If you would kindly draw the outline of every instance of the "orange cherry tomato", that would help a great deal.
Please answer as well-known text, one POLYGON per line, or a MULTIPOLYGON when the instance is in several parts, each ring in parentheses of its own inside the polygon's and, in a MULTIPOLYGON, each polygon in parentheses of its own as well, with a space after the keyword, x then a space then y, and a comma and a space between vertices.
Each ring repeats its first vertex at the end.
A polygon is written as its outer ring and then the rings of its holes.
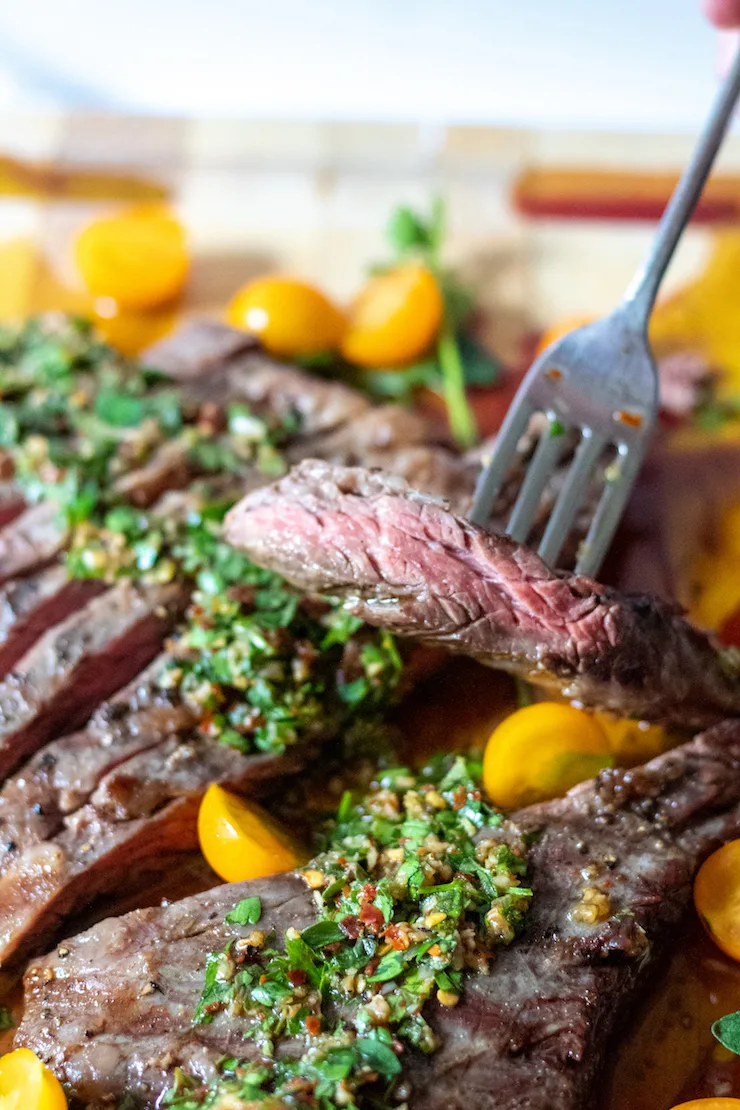
POLYGON ((536 348, 535 355, 538 356, 542 353, 554 342, 570 332, 571 332, 593 321, 593 317, 583 316, 571 316, 563 319, 557 322, 546 330, 541 337, 536 348))
POLYGON ((336 349, 346 325, 342 312, 318 289, 306 282, 283 276, 267 276, 250 281, 236 293, 227 307, 226 316, 230 325, 257 335, 268 352, 280 358, 293 358, 326 353, 336 349))
POLYGON ((147 309, 167 303, 177 298, 184 285, 189 267, 184 228, 174 217, 161 207, 144 206, 94 221, 79 234, 75 248, 76 262, 88 290, 94 297, 111 298, 122 308, 147 309))
POLYGON ((740 1099, 721 1097, 709 1097, 688 1101, 672 1108, 672 1110, 740 1110, 740 1099))
POLYGON ((563 794, 573 786, 614 763, 607 736, 593 715, 569 705, 555 702, 541 702, 516 711, 499 724, 490 737, 484 753, 483 783, 494 804, 504 809, 516 808, 563 794))
POLYGON ((372 277, 361 291, 350 308, 348 327, 341 342, 341 352, 349 362, 365 368, 400 368, 418 359, 428 351, 440 329, 444 309, 442 296, 436 279, 428 268, 418 263, 407 263, 372 277))
POLYGON ((733 959, 740 960, 740 838, 726 844, 708 857, 699 870, 694 883, 694 902, 698 913, 708 933, 720 949, 733 959))
POLYGON ((30 1049, 20 1048, 0 1057, 0 1110, 67 1110, 67 1101, 62 1086, 54 1075, 30 1049))
POLYGON ((287 835, 262 808, 227 791, 213 783, 207 790, 199 809, 198 832, 201 849, 208 863, 219 876, 229 882, 243 881, 293 869, 300 862, 298 853, 287 835))

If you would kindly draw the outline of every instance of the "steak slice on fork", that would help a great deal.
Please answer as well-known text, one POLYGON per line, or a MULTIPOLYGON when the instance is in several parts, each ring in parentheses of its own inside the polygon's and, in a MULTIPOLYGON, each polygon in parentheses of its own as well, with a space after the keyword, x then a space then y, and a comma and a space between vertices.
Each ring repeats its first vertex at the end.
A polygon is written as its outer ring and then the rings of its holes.
POLYGON ((583 576, 551 571, 533 551, 455 515, 444 501, 419 493, 395 475, 306 460, 274 485, 249 493, 226 517, 225 538, 259 565, 273 569, 306 592, 342 597, 348 610, 365 621, 474 658, 560 692, 571 699, 631 716, 700 728, 740 712, 740 652, 720 647, 684 620, 681 608, 645 595, 623 594, 583 576))

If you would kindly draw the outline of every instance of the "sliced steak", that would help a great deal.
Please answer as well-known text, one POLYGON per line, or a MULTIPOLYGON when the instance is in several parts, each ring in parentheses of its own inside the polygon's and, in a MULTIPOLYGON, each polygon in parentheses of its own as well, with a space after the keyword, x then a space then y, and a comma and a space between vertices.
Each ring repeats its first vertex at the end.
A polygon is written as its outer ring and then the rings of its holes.
POLYGON ((12 578, 30 573, 44 567, 55 559, 65 547, 68 537, 68 530, 57 505, 52 502, 42 502, 25 509, 0 531, 0 584, 12 578))
MULTIPOLYGON (((596 782, 583 784, 563 799, 520 811, 516 823, 535 834, 529 857, 529 876, 535 893, 524 936, 499 953, 488 975, 468 977, 461 1003, 453 1010, 431 1002, 427 1016, 443 1040, 440 1051, 427 1059, 410 1051, 403 1057, 413 1110, 591 1110, 599 1074, 612 1053, 617 1030, 670 940, 690 901, 692 876, 704 855, 740 832, 740 723, 729 722, 638 770, 604 772, 596 782), (588 887, 602 894, 602 919, 587 923, 574 913, 588 887)), ((222 888, 163 908, 140 911, 99 924, 31 967, 26 976, 26 1011, 16 1042, 34 1049, 83 1101, 130 1092, 152 1106, 179 1067, 207 1079, 222 1055, 255 1059, 255 1043, 242 1039, 243 1025, 224 1011, 209 1025, 192 1026, 192 1017, 203 983, 205 957, 245 930, 224 924, 225 912, 243 897, 259 895, 264 909, 260 929, 303 928, 315 918, 313 895, 298 877, 284 875, 222 888)))
POLYGON ((142 363, 186 385, 192 381, 205 381, 211 372, 215 372, 237 355, 260 350, 259 340, 254 336, 216 321, 203 318, 186 322, 172 334, 149 346, 141 355, 142 363))
POLYGON ((113 486, 113 493, 121 499, 138 507, 145 508, 151 505, 167 491, 180 489, 187 485, 192 475, 188 460, 188 446, 183 440, 177 439, 165 443, 157 449, 146 464, 118 478, 113 486))
POLYGON ((40 636, 46 630, 64 619, 106 588, 102 581, 93 579, 70 580, 63 565, 57 564, 35 574, 8 581, 0 591, 0 677, 5 675, 40 636))
POLYGON ((34 843, 14 854, 0 882, 0 966, 6 966, 31 951, 39 951, 59 927, 60 922, 101 895, 116 890, 147 873, 162 874, 173 858, 197 847, 196 817, 201 797, 210 783, 217 782, 247 793, 260 791, 262 781, 298 770, 306 762, 307 750, 294 749, 283 756, 259 755, 247 756, 194 734, 190 736, 167 736, 154 745, 142 742, 140 751, 102 777, 87 803, 63 818, 63 828, 52 838, 34 843))
POLYGON ((366 621, 473 657, 564 693, 567 697, 629 715, 699 727, 740 711, 740 654, 719 649, 709 637, 688 625, 678 607, 643 595, 623 595, 586 577, 551 572, 534 552, 499 535, 487 532, 452 514, 445 503, 413 491, 403 480, 383 474, 306 460, 279 483, 247 495, 226 517, 225 538, 260 565, 276 570, 305 591, 345 597, 348 610, 366 621))
POLYGON ((26 849, 53 836, 61 830, 65 818, 87 802, 103 777, 134 756, 161 743, 171 736, 191 731, 196 722, 190 711, 159 688, 155 678, 165 662, 160 656, 146 671, 96 711, 85 729, 52 742, 40 750, 0 788, 0 873, 4 873, 26 849))
POLYGON ((197 320, 185 324, 178 332, 147 349, 141 357, 145 363, 180 382, 190 393, 207 401, 242 400, 260 413, 267 412, 279 418, 299 419, 299 435, 306 437, 322 434, 347 422, 370 408, 369 399, 343 383, 315 377, 296 368, 272 360, 261 352, 253 337, 213 321, 197 320))
POLYGON ((223 925, 225 915, 243 894, 259 896, 262 904, 261 928, 274 929, 277 943, 282 943, 286 928, 304 929, 313 921, 316 907, 304 881, 289 873, 234 886, 224 886, 171 905, 164 913, 159 907, 108 920, 63 946, 64 957, 49 957, 30 968, 26 976, 26 1016, 16 1041, 31 1046, 86 1100, 111 1092, 133 1091, 153 1098, 168 1084, 170 1054, 193 1072, 208 1074, 228 1043, 233 1055, 242 1056, 250 1050, 237 1021, 229 1028, 222 1022, 191 1028, 190 1022, 203 985, 203 970, 208 953, 223 949, 230 938, 247 931, 223 925))
POLYGON ((22 494, 15 484, 11 481, 6 481, 0 480, 0 529, 22 513, 26 505, 22 494))
POLYGON ((46 632, 0 684, 0 777, 4 777, 23 760, 54 737, 81 724, 104 699, 126 684, 150 662, 161 648, 162 640, 187 602, 187 591, 178 585, 138 587, 124 580, 114 588, 91 600, 80 610, 46 632))

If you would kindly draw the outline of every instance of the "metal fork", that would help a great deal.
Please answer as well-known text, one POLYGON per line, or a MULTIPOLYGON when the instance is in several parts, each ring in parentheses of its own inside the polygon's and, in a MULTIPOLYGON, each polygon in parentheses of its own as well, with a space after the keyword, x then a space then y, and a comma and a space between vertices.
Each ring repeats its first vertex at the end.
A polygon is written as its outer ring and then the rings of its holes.
POLYGON ((543 493, 576 436, 578 442, 538 547, 540 556, 555 566, 590 488, 600 472, 604 486, 577 557, 576 571, 595 575, 607 550, 643 459, 658 410, 658 375, 647 337, 648 320, 663 276, 682 233, 696 205, 729 124, 740 90, 740 50, 718 95, 691 160, 664 211, 649 254, 630 285, 621 304, 609 316, 574 331, 552 344, 531 366, 504 421, 490 462, 479 477, 470 518, 485 527, 509 470, 521 456, 519 445, 535 413, 547 418, 504 531, 516 541, 526 543, 538 513, 543 493))

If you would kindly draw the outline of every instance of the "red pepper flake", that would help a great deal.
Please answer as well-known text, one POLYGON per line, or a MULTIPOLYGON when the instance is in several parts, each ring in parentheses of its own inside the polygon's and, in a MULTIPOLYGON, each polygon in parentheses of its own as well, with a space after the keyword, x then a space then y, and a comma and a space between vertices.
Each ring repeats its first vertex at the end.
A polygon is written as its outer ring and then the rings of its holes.
POLYGON ((381 910, 373 905, 367 902, 360 908, 359 919, 369 932, 376 935, 385 924, 385 919, 381 910))
POLYGON ((308 978, 306 972, 301 969, 292 969, 287 972, 287 977, 293 987, 299 987, 305 985, 308 978))
POLYGON ((394 950, 398 951, 407 950, 410 946, 410 940, 406 932, 400 929, 397 924, 392 923, 386 929, 383 934, 392 946, 394 950))
POLYGON ((464 786, 460 786, 453 792, 452 805, 454 810, 459 811, 465 803, 467 795, 464 786))
POLYGON ((316 1036, 320 1033, 321 1027, 321 1020, 320 1016, 310 1015, 305 1018, 305 1027, 310 1036, 316 1036))
POLYGON ((348 915, 339 921, 339 926, 348 938, 353 939, 358 939, 362 932, 363 927, 359 917, 352 915, 348 915))
POLYGON ((374 884, 366 883, 360 892, 358 899, 361 904, 374 901, 377 894, 377 890, 374 884))

